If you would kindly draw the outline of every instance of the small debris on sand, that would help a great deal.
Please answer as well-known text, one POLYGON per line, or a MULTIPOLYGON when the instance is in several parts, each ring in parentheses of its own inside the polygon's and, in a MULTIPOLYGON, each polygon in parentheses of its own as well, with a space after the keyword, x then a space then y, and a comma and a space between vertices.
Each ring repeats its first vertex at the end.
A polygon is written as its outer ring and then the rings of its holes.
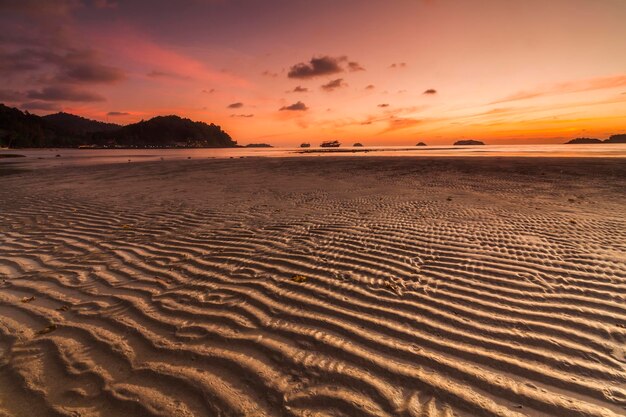
POLYGON ((306 282, 307 281, 307 277, 300 275, 295 275, 292 277, 292 281, 300 283, 306 282))
POLYGON ((43 335, 51 332, 56 330, 57 329, 57 325, 56 324, 52 324, 36 332, 37 335, 43 335))

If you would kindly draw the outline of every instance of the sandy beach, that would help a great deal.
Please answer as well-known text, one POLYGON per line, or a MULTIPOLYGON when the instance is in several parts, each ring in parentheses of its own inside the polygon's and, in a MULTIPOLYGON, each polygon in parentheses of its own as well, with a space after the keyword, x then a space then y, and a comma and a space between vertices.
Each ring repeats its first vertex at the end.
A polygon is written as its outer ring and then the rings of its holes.
POLYGON ((0 416, 513 416, 620 417, 626 413, 626 159, 621 158, 399 157, 319 157, 200 159, 115 164, 24 168, 17 163, 0 166, 0 416))

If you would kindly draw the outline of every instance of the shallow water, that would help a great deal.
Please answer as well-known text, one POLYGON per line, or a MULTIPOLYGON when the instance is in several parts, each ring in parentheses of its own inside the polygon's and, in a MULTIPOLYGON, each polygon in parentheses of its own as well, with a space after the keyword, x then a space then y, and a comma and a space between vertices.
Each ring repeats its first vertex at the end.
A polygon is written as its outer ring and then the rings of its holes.
POLYGON ((502 157, 511 156, 534 157, 611 157, 622 158, 626 157, 626 144, 607 144, 573 145, 559 144, 555 145, 496 145, 474 146, 440 146, 412 147, 390 146, 326 148, 243 148, 208 149, 21 149, 1 150, 2 154, 22 154, 26 158, 0 158, 0 164, 14 164, 34 166, 93 165, 107 163, 117 163, 164 160, 218 158, 265 157, 277 157, 354 156, 491 156, 502 157))

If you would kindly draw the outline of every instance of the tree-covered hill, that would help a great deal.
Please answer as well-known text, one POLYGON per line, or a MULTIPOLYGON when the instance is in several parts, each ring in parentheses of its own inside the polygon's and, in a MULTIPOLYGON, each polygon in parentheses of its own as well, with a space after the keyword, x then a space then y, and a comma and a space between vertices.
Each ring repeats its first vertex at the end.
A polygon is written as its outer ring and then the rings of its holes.
POLYGON ((66 113, 58 113, 41 117, 0 104, 0 147, 24 148, 33 147, 77 147, 81 146, 114 147, 236 147, 236 143, 220 126, 199 122, 173 115, 167 116, 158 116, 148 120, 124 126, 92 120, 66 113))

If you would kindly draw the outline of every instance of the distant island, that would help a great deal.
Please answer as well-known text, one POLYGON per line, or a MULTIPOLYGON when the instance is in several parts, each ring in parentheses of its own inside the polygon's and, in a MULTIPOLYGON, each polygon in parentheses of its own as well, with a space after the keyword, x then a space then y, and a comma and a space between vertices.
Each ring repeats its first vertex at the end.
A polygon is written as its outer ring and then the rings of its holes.
POLYGON ((252 143, 244 146, 247 148, 272 148, 273 146, 269 144, 263 143, 252 143))
POLYGON ((603 141, 599 139, 591 138, 575 138, 565 143, 568 144, 588 144, 603 143, 603 141))
POLYGON ((237 147, 237 143, 219 126, 202 122, 197 122, 174 115, 154 117, 148 120, 124 126, 92 120, 66 113, 58 113, 41 117, 0 104, 0 147, 15 148, 41 148, 54 147, 77 148, 81 147, 98 148, 211 148, 237 147))
POLYGON ((427 146, 426 143, 422 142, 420 142, 415 145, 417 146, 427 146))
POLYGON ((303 143, 299 145, 301 146, 299 147, 304 148, 309 148, 311 146, 310 143, 303 143))
POLYGON ((328 147, 340 147, 341 143, 339 141, 335 140, 333 141, 326 141, 321 143, 320 146, 321 147, 325 148, 328 147))
POLYGON ((461 140, 456 142, 452 145, 458 146, 469 145, 485 145, 483 142, 475 140, 461 140))
POLYGON ((619 134, 615 135, 611 135, 608 139, 604 140, 591 138, 575 138, 565 143, 568 144, 595 144, 618 143, 626 143, 626 134, 619 134))
POLYGON ((354 142, 353 147, 363 147, 363 144, 358 142, 356 143, 355 144, 354 142))

